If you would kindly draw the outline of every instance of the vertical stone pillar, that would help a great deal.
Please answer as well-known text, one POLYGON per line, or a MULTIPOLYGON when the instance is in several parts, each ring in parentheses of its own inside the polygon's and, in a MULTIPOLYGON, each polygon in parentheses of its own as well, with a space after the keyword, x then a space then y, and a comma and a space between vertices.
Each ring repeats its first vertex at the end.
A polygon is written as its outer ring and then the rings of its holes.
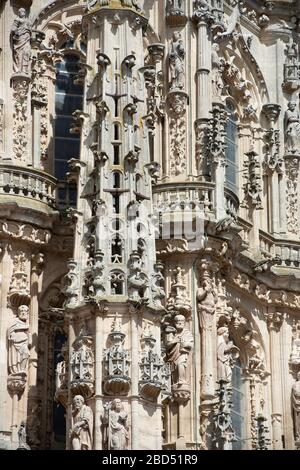
POLYGON ((30 295, 31 299, 30 306, 30 315, 29 320, 30 328, 30 332, 32 340, 30 352, 28 384, 29 388, 28 397, 28 417, 30 418, 27 422, 27 429, 29 444, 32 449, 39 447, 40 442, 38 424, 39 413, 40 413, 38 396, 37 381, 38 349, 39 319, 39 307, 38 303, 39 285, 39 279, 42 272, 44 257, 43 253, 40 253, 32 255, 31 268, 31 278, 30 295))
POLYGON ((137 309, 130 305, 129 311, 131 315, 131 350, 132 358, 135 358, 135 362, 132 363, 131 374, 132 400, 131 398, 131 448, 133 450, 138 450, 138 444, 139 440, 138 435, 138 416, 139 376, 139 369, 136 361, 139 356, 138 331, 138 313, 137 309))
POLYGON ((282 436, 283 432, 282 427, 282 399, 281 392, 282 388, 281 383, 280 337, 280 330, 283 320, 283 314, 270 308, 267 314, 267 319, 270 338, 270 351, 271 373, 271 390, 272 404, 271 415, 272 425, 273 445, 273 449, 277 450, 282 449, 282 436))
POLYGON ((197 22, 197 70, 196 74, 197 92, 197 119, 210 119, 211 101, 211 85, 210 81, 211 61, 211 42, 209 36, 208 24, 202 19, 197 22))
MULTIPOLYGON (((69 375, 68 380, 70 384, 72 377, 72 373, 70 365, 70 358, 72 357, 73 345, 75 339, 74 320, 72 314, 68 314, 67 318, 68 324, 68 338, 69 352, 68 356, 69 366, 68 371, 69 375)), ((68 389, 67 414, 66 421, 66 450, 71 450, 71 441, 69 436, 69 432, 71 428, 72 412, 72 394, 70 386, 68 389)))
MULTIPOLYGON (((94 423, 95 421, 94 440, 94 450, 102 450, 102 438, 100 430, 100 421, 102 402, 101 392, 102 384, 102 363, 100 360, 96 360, 95 363, 95 416, 94 423)), ((101 358, 102 356, 102 311, 97 310, 95 314, 95 358, 101 358)))

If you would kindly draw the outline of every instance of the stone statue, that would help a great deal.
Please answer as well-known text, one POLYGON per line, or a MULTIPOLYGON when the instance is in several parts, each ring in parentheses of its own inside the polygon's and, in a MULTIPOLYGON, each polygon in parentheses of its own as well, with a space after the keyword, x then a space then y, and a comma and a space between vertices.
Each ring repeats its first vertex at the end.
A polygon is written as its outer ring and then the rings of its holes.
POLYGON ((211 327, 213 316, 214 315, 218 298, 217 292, 210 277, 207 276, 203 279, 202 286, 198 288, 197 294, 198 308, 200 315, 200 325, 202 329, 209 330, 211 327))
POLYGON ((9 327, 7 331, 8 347, 8 369, 10 374, 27 373, 28 360, 30 355, 29 350, 30 337, 28 320, 29 308, 27 305, 21 305, 18 309, 18 317, 14 323, 9 327))
POLYGON ((194 341, 192 333, 185 327, 185 317, 180 314, 174 317, 174 321, 175 329, 169 326, 166 331, 167 332, 165 344, 167 353, 167 361, 171 364, 172 374, 172 384, 176 386, 187 385, 190 383, 190 370, 192 354, 192 350, 194 345, 194 341))
POLYGON ((13 25, 11 31, 11 35, 13 54, 13 58, 14 72, 29 75, 30 71, 29 69, 30 65, 31 53, 31 45, 30 43, 32 31, 32 26, 29 20, 26 16, 26 11, 24 8, 20 8, 18 12, 18 18, 14 20, 13 25))
POLYGON ((121 400, 116 398, 107 406, 105 410, 104 423, 108 425, 108 450, 126 450, 128 447, 129 435, 127 421, 127 414, 124 410, 121 400))
POLYGON ((180 90, 184 89, 184 80, 185 72, 184 68, 185 50, 183 42, 180 33, 174 31, 169 57, 170 79, 170 90, 180 90))
POLYGON ((212 92, 213 98, 215 98, 220 99, 224 86, 224 82, 222 78, 222 74, 224 69, 224 61, 219 57, 218 52, 220 48, 219 44, 215 43, 212 46, 212 53, 211 57, 212 63, 212 92))
POLYGON ((18 433, 19 442, 19 446, 17 450, 30 450, 30 448, 28 444, 27 443, 27 438, 26 425, 25 421, 22 421, 19 428, 18 433))
POLYGON ((300 445, 300 370, 297 374, 297 380, 294 384, 292 388, 292 406, 293 410, 294 428, 295 441, 300 445))
POLYGON ((300 113, 296 110, 297 104, 294 100, 288 103, 288 109, 285 113, 284 124, 286 145, 285 146, 286 152, 291 152, 293 153, 300 152, 300 113))
POLYGON ((234 360, 239 357, 239 349, 234 345, 232 341, 229 341, 229 331, 227 326, 218 328, 217 332, 218 336, 217 357, 217 372, 218 380, 222 380, 226 381, 230 383, 232 378, 232 369, 234 364, 234 360))
POLYGON ((86 406, 84 398, 80 395, 76 395, 73 400, 72 426, 70 432, 70 436, 73 450, 91 450, 93 445, 93 413, 90 407, 86 406))

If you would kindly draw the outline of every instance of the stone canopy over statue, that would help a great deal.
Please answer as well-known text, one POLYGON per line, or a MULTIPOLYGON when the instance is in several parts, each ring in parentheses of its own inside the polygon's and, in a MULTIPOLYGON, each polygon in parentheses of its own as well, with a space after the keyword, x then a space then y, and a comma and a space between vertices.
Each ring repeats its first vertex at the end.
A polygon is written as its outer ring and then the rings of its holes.
POLYGON ((30 44, 32 32, 32 26, 30 21, 26 16, 26 11, 24 8, 20 8, 18 12, 18 18, 14 20, 13 25, 11 31, 11 36, 13 55, 13 65, 15 73, 29 75, 30 73, 31 49, 31 44, 30 44))

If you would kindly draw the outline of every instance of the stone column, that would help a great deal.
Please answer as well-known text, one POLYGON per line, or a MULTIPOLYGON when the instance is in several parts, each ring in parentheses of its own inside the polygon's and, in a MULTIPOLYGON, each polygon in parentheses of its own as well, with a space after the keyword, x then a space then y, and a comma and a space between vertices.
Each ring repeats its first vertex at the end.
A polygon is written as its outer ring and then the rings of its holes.
POLYGON ((282 425, 282 402, 281 389, 282 391, 281 376, 280 339, 280 330, 283 320, 283 314, 280 312, 276 312, 273 308, 269 308, 267 315, 267 320, 270 338, 270 352, 271 374, 271 392, 272 402, 271 415, 272 425, 273 445, 273 449, 277 450, 282 449, 282 436, 283 432, 282 425))
POLYGON ((109 309, 104 305, 100 305, 97 309, 95 313, 95 405, 94 428, 94 450, 102 450, 102 438, 100 422, 102 407, 102 354, 103 346, 102 342, 103 320, 103 314, 109 309))
POLYGON ((197 16, 195 11, 193 17, 197 25, 197 70, 196 74, 197 98, 197 119, 210 119, 211 101, 211 85, 210 81, 211 61, 211 46, 210 33, 205 15, 197 16))
POLYGON ((137 450, 139 444, 138 429, 139 425, 138 412, 139 390, 139 377, 138 358, 139 354, 138 333, 138 311, 133 307, 128 310, 131 314, 131 352, 132 358, 131 375, 131 387, 132 391, 131 408, 131 450, 137 450))
MULTIPOLYGON (((67 318, 68 324, 68 340, 69 350, 68 359, 69 363, 68 374, 68 382, 70 385, 72 378, 72 370, 70 366, 70 361, 72 354, 73 348, 73 344, 75 340, 74 320, 72 314, 68 314, 67 318)), ((66 422, 66 450, 71 450, 71 441, 69 436, 69 432, 71 428, 72 410, 72 394, 70 386, 68 389, 68 397, 66 415, 67 413, 66 422)))

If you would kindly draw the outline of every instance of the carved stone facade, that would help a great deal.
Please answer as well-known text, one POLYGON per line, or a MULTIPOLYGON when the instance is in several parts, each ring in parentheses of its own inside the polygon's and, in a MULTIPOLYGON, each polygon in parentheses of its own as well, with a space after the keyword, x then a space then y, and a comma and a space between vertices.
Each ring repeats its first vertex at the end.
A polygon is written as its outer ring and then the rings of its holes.
POLYGON ((0 3, 0 341, 0 449, 131 450, 300 449, 300 210, 299 201, 300 124, 299 8, 294 0, 267 2, 256 0, 52 0, 22 0, 0 3))

